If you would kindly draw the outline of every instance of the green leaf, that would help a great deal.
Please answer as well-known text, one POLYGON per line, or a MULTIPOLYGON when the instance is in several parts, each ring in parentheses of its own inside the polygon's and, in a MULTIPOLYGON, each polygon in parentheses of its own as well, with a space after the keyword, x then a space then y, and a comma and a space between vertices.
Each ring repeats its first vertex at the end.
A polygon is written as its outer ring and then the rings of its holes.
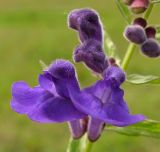
POLYGON ((148 120, 142 122, 126 127, 120 127, 110 126, 106 127, 106 129, 104 130, 116 132, 122 134, 130 136, 144 136, 156 138, 160 138, 160 121, 148 120))
POLYGON ((134 84, 140 85, 141 84, 160 84, 160 77, 159 76, 147 75, 146 76, 137 74, 132 74, 128 76, 127 77, 127 82, 134 84))
POLYGON ((42 68, 42 70, 45 70, 49 67, 41 60, 39 60, 39 62, 42 68))
POLYGON ((129 24, 131 23, 131 14, 128 8, 129 7, 126 7, 124 3, 120 0, 115 0, 115 2, 118 8, 126 22, 129 24))
POLYGON ((69 141, 68 147, 66 152, 79 152, 80 149, 79 148, 80 140, 73 139, 72 136, 69 141))
POLYGON ((117 64, 120 65, 121 60, 119 56, 117 54, 117 50, 116 46, 112 40, 110 36, 106 31, 105 34, 105 45, 107 56, 112 57, 115 59, 117 64))

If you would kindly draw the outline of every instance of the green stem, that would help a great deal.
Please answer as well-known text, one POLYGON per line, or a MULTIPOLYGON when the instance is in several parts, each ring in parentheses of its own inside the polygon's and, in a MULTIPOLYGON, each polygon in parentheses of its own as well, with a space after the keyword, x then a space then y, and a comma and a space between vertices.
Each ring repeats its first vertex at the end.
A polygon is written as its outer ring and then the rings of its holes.
POLYGON ((136 45, 132 43, 129 44, 129 45, 126 53, 121 66, 123 70, 126 70, 133 55, 134 51, 136 47, 136 45))
POLYGON ((88 140, 86 146, 86 147, 84 152, 91 152, 92 147, 93 143, 88 140))
POLYGON ((79 148, 80 140, 76 139, 74 139, 71 137, 70 137, 68 145, 67 150, 66 152, 78 152, 79 150, 79 148))
MULTIPOLYGON (((134 51, 136 47, 136 45, 132 43, 130 43, 128 47, 127 51, 125 55, 121 66, 123 70, 126 70, 133 55, 134 51)), ((155 3, 150 3, 149 7, 146 12, 144 16, 145 19, 147 20, 149 17, 152 11, 154 4, 155 3)))
POLYGON ((86 133, 81 139, 80 148, 80 152, 91 152, 91 151, 93 144, 91 141, 90 142, 86 133))
POLYGON ((147 20, 149 17, 152 11, 154 4, 155 3, 150 3, 149 7, 146 12, 144 16, 145 19, 147 20))

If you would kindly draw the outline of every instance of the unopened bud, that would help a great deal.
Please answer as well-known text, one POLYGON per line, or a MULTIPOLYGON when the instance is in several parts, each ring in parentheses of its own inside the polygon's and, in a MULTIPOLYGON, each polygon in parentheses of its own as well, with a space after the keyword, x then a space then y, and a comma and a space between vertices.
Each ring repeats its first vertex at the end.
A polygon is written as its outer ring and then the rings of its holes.
POLYGON ((99 17, 97 12, 93 10, 89 9, 78 9, 71 11, 71 12, 68 17, 68 21, 69 27, 77 31, 78 31, 81 42, 83 42, 89 39, 94 39, 100 41, 102 44, 103 38, 102 25, 99 17))
POLYGON ((86 41, 82 44, 77 47, 74 52, 74 58, 75 62, 79 62, 83 61, 87 66, 95 72, 100 73, 102 73, 104 70, 108 65, 107 66, 106 58, 104 53, 100 42, 95 40, 88 40, 86 41))
POLYGON ((140 17, 136 18, 133 22, 134 25, 139 25, 143 27, 144 29, 147 25, 147 21, 143 18, 140 17))
POLYGON ((156 29, 155 28, 150 26, 151 27, 147 27, 145 30, 146 34, 148 38, 155 38, 156 34, 156 29))
POLYGON ((146 40, 141 46, 141 50, 143 54, 147 56, 152 58, 156 58, 156 57, 160 56, 160 46, 158 42, 154 39, 152 38, 150 38, 146 40))
POLYGON ((149 4, 149 0, 133 0, 132 5, 131 3, 130 7, 133 13, 138 14, 142 13, 147 9, 149 4))
POLYGON ((141 26, 137 25, 129 25, 131 26, 127 26, 124 32, 124 37, 128 40, 132 42, 137 44, 141 44, 145 41, 147 37, 146 38, 146 34, 144 30, 141 26))

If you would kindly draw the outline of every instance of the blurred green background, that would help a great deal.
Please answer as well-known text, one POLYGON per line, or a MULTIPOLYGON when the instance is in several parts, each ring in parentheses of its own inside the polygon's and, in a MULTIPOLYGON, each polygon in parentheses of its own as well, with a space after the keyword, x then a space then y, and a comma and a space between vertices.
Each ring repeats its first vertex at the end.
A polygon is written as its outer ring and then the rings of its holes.
MULTIPOLYGON (((80 0, 78 1, 72 0, 2 0, 0 2, 0 70, 0 125, 0 152, 64 152, 67 145, 67 141, 69 137, 69 132, 66 124, 40 124, 32 122, 25 116, 19 115, 11 110, 9 105, 11 97, 11 84, 15 81, 24 80, 33 86, 37 84, 37 76, 42 70, 38 60, 42 60, 48 64, 57 58, 63 58, 72 60, 71 54, 73 49, 79 42, 78 42, 76 33, 67 27, 67 15, 69 11, 75 8, 90 7, 96 9, 99 13, 103 22, 105 30, 107 30, 118 47, 118 53, 122 58, 127 47, 127 43, 123 38, 122 33, 126 25, 114 3, 114 1, 108 0, 80 0)), ((93 152, 108 152, 160 152, 160 140, 151 138, 139 137, 129 137, 105 131, 100 139, 95 144, 93 148, 93 152)), ((125 96, 130 108, 133 113, 142 113, 151 119, 160 120, 160 86, 149 86, 147 85, 137 86, 125 83, 123 87, 126 93, 125 96)), ((160 59, 155 60, 146 58, 139 53, 137 49, 129 66, 128 73, 135 73, 160 75, 160 59)), ((92 83, 96 80, 82 64, 77 64, 76 66, 80 81, 83 87, 92 83)), ((157 5, 154 10, 149 20, 150 23, 155 24, 160 24, 160 6, 157 5)))

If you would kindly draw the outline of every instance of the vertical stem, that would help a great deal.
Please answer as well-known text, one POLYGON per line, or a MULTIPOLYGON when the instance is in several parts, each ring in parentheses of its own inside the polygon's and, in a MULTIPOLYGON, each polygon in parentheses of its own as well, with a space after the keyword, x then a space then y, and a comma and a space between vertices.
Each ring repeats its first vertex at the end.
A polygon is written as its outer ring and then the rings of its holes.
POLYGON ((90 140, 89 142, 88 136, 86 133, 81 140, 80 147, 80 152, 91 152, 92 146, 93 144, 90 140))
POLYGON ((155 3, 150 3, 149 7, 146 12, 144 16, 145 19, 147 20, 149 17, 152 11, 154 4, 155 3))
POLYGON ((84 152, 91 152, 92 147, 93 143, 88 140, 86 146, 86 148, 84 152))
POLYGON ((70 137, 68 145, 67 150, 66 152, 78 152, 79 150, 79 146, 80 140, 74 139, 71 137, 70 137))
POLYGON ((123 70, 126 70, 131 59, 133 55, 134 51, 136 47, 136 45, 132 43, 129 44, 129 45, 126 53, 121 66, 123 70))

